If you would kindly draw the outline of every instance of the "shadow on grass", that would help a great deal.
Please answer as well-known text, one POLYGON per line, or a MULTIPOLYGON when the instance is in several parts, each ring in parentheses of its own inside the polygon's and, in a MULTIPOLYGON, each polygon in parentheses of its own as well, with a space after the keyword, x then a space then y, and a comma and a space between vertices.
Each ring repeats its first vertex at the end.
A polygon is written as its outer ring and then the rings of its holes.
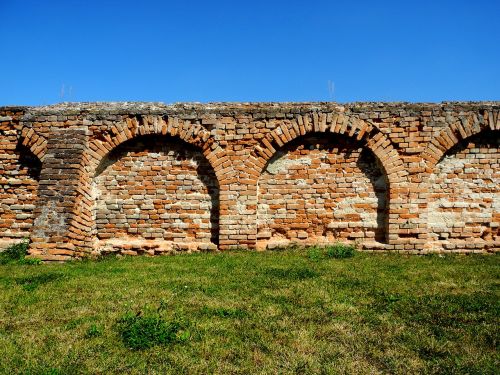
POLYGON ((24 290, 28 291, 32 291, 36 289, 40 286, 57 280, 62 279, 65 275, 61 273, 44 273, 46 274, 33 275, 15 278, 14 280, 16 284, 21 285, 24 290))
POLYGON ((264 274, 269 277, 274 278, 290 280, 302 280, 314 278, 319 276, 319 273, 309 268, 305 267, 291 267, 289 268, 269 268, 264 270, 264 274))

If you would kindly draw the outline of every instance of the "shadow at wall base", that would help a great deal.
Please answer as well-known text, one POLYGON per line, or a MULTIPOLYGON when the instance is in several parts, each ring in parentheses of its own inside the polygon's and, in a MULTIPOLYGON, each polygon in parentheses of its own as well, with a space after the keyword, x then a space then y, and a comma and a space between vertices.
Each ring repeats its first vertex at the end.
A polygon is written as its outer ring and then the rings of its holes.
MULTIPOLYGON (((236 245, 232 245, 221 248, 212 243, 198 243, 194 242, 176 243, 165 241, 156 241, 138 240, 123 242, 100 242, 94 251, 90 253, 71 249, 71 245, 55 245, 38 243, 35 247, 31 246, 27 257, 40 259, 46 262, 59 262, 110 255, 123 256, 148 256, 171 255, 201 252, 213 252, 229 250, 242 249, 249 251, 274 251, 278 250, 285 251, 293 248, 324 247, 339 243, 339 241, 328 241, 322 238, 315 241, 292 241, 280 239, 280 240, 258 241, 255 248, 246 248, 236 245)), ((375 241, 355 242, 344 242, 348 244, 353 244, 358 251, 370 253, 395 253, 413 255, 440 254, 488 254, 500 252, 500 241, 471 240, 445 241, 416 242, 409 239, 404 239, 398 244, 387 244, 375 241)), ((7 242, 0 242, 3 247, 7 242)))

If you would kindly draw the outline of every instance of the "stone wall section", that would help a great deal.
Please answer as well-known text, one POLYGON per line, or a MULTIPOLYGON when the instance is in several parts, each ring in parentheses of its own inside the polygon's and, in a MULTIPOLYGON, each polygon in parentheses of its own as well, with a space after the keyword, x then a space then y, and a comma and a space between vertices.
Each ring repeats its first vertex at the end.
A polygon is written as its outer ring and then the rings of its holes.
POLYGON ((63 260, 111 251, 130 254, 238 248, 273 248, 286 244, 305 244, 356 241, 361 249, 421 253, 431 251, 497 251, 499 247, 498 141, 500 129, 499 102, 426 104, 394 103, 248 103, 234 104, 76 103, 42 107, 4 107, 0 109, 0 195, 0 240, 9 241, 31 234, 31 255, 48 260, 63 260))

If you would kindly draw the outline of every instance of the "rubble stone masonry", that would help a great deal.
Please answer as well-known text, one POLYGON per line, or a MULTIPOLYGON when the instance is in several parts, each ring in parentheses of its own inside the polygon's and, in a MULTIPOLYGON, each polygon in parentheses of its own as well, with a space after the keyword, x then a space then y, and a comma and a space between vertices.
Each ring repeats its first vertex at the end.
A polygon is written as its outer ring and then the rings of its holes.
POLYGON ((166 105, 159 103, 66 103, 43 107, 0 107, 0 248, 30 237, 30 256, 49 261, 60 261, 104 253, 154 254, 236 248, 265 249, 287 246, 353 242, 362 250, 414 253, 439 252, 494 252, 500 249, 500 102, 456 102, 433 104, 387 103, 227 103, 166 105))

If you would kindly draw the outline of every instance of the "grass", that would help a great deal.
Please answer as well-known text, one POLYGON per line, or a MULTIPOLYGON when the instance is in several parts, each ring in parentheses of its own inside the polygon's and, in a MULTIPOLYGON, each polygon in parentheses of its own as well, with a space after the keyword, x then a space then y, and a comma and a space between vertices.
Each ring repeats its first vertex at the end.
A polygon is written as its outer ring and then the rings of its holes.
POLYGON ((29 240, 24 238, 21 242, 13 244, 4 250, 0 252, 0 265, 3 265, 11 263, 16 263, 30 265, 37 265, 42 263, 39 259, 30 258, 26 258, 27 252, 29 245, 29 240))
POLYGON ((30 266, 13 261, 0 267, 0 374, 147 373, 197 373, 368 374, 387 373, 412 374, 494 374, 500 366, 499 349, 500 306, 499 289, 500 256, 428 256, 424 257, 357 253, 354 257, 339 259, 317 249, 258 253, 239 251, 214 254, 198 254, 151 258, 147 257, 125 258, 30 266))

